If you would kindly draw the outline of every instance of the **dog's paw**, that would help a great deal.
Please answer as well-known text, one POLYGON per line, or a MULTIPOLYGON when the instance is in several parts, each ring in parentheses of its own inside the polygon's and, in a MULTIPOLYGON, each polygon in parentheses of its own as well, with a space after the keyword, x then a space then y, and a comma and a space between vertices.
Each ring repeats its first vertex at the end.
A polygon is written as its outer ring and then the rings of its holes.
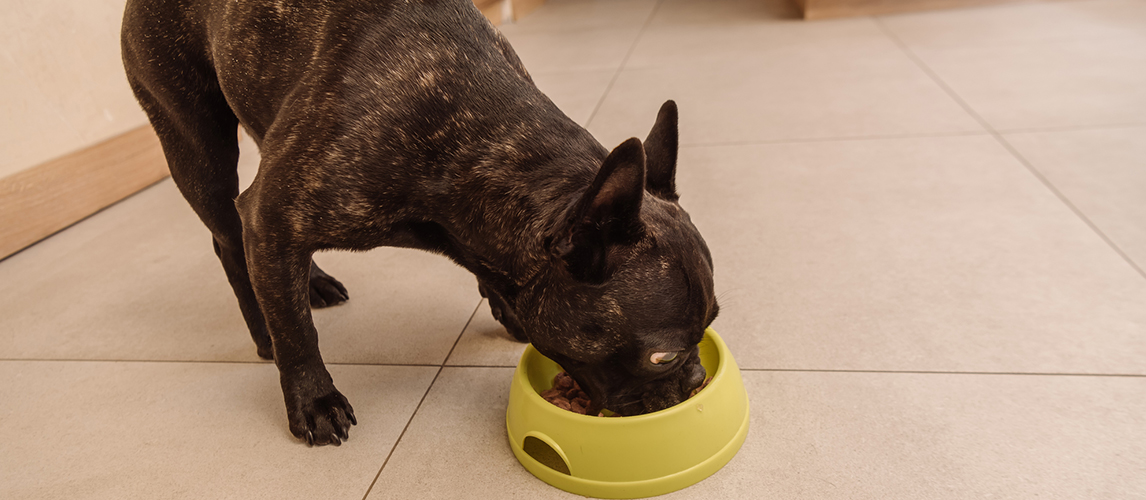
POLYGON ((322 308, 337 305, 349 299, 346 288, 337 280, 320 269, 317 265, 312 262, 309 279, 309 300, 312 308, 322 308))
POLYGON ((342 442, 347 440, 350 427, 358 424, 353 409, 346 398, 335 389, 322 396, 312 399, 298 398, 294 408, 287 407, 291 433, 311 446, 333 445, 340 446, 342 442))

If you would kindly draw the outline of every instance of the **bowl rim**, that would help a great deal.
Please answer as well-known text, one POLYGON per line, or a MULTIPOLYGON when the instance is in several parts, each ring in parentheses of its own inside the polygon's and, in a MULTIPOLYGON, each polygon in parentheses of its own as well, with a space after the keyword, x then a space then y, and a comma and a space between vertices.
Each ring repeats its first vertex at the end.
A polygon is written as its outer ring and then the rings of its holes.
POLYGON ((529 359, 533 356, 539 356, 554 363, 529 344, 523 353, 515 370, 513 384, 524 384, 526 395, 525 402, 540 406, 547 415, 555 418, 570 419, 581 424, 592 422, 602 425, 633 425, 669 417, 674 414, 705 403, 716 389, 724 385, 720 384, 729 368, 730 353, 726 344, 716 332, 710 327, 705 330, 701 343, 710 341, 716 350, 717 366, 709 385, 695 395, 673 406, 651 413, 615 418, 581 414, 559 408, 545 400, 533 387, 526 372, 529 359))

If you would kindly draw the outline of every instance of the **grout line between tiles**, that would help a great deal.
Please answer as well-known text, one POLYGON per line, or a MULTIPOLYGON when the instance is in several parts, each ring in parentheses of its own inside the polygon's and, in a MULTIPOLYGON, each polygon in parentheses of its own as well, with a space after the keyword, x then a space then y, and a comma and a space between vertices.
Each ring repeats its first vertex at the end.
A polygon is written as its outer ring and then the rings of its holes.
POLYGON ((367 498, 390 460, 427 397, 442 372, 446 366, 445 364, 454 350, 457 346, 461 338, 483 303, 484 299, 478 301, 478 303, 460 332, 452 347, 443 360, 441 365, 438 365, 438 370, 423 395, 388 454, 363 496, 363 500, 367 498))
POLYGON ((586 128, 590 125, 603 104, 620 75, 626 66, 633 52, 640 41, 643 35, 662 4, 664 0, 658 0, 641 27, 636 37, 633 41, 625 55, 621 63, 617 68, 614 74, 586 122, 584 126, 586 128))
POLYGON ((447 367, 454 368, 497 368, 501 369, 502 368, 516 368, 516 366, 510 365, 490 365, 472 364, 467 365, 447 365, 447 367))
MULTIPOLYGON (((94 359, 72 358, 0 358, 0 362, 78 362, 101 363, 133 363, 202 364, 273 365, 273 361, 267 360, 248 361, 236 360, 174 360, 124 359, 94 359)), ((433 363, 376 363, 354 362, 324 362, 328 366, 355 366, 420 367, 439 367, 444 365, 433 363)))
MULTIPOLYGON (((267 360, 199 360, 187 359, 183 360, 175 359, 112 359, 106 358, 102 359, 80 358, 0 358, 0 362, 78 362, 101 363, 142 363, 197 364, 273 365, 273 361, 267 360)), ((324 362, 328 366, 367 366, 390 367, 443 367, 458 344, 462 335, 460 333, 442 363, 387 363, 351 362, 324 362)), ((481 299, 478 303, 462 330, 463 333, 473 319, 485 300, 481 299)))
POLYGON ((996 130, 965 101, 901 40, 877 17, 872 17, 873 22, 927 75, 989 133, 993 136, 1000 145, 1005 149, 1039 181, 1097 235, 1141 277, 1146 280, 1146 271, 1136 263, 1113 241, 1099 228, 1035 167, 996 130))
POLYGON ((387 456, 379 470, 368 487, 362 498, 365 500, 369 495, 376 483, 385 467, 388 463, 392 456, 424 402, 433 386, 443 370, 445 366, 439 366, 435 376, 427 388, 411 416, 408 420, 398 438, 392 446, 387 456))
POLYGON ((987 375, 1063 377, 1136 378, 1146 378, 1146 374, 1091 373, 1045 372, 1001 372, 979 371, 943 371, 921 370, 874 370, 852 369, 798 369, 776 368, 739 368, 743 372, 786 372, 809 373, 853 373, 876 374, 911 374, 934 375, 987 375))
POLYGON ((483 298, 479 300, 467 321, 459 333, 459 334, 450 350, 439 366, 446 367, 450 357, 456 348, 469 325, 470 325, 486 299, 483 298))
POLYGON ((849 136, 814 138, 802 138, 763 140, 712 142, 681 143, 679 147, 684 148, 733 146, 764 145, 808 143, 838 142, 879 140, 925 138, 962 137, 977 136, 990 136, 988 131, 969 131, 967 132, 931 133, 911 134, 897 134, 862 136, 849 136))
POLYGON ((1081 131, 1102 130, 1125 129, 1141 128, 1146 127, 1146 122, 1130 122, 1126 123, 1093 125, 1083 126, 1060 126, 1028 128, 1007 129, 997 130, 998 133, 1003 134, 1040 133, 1045 132, 1064 132, 1081 131))

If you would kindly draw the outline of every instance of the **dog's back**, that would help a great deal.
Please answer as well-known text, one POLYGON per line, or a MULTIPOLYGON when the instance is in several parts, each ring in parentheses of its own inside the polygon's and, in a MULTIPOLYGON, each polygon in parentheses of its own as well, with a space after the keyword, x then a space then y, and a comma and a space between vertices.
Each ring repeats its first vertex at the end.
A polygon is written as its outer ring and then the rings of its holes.
MULTIPOLYGON (((130 0, 124 22, 124 54, 132 84, 148 86, 151 93, 187 103, 201 99, 193 94, 217 93, 260 146, 269 140, 275 147, 262 149, 263 156, 293 155, 295 168, 313 178, 312 184, 337 181, 343 176, 323 174, 329 168, 344 168, 361 173, 367 184, 346 185, 340 191, 348 197, 341 205, 363 208, 355 213, 381 222, 402 211, 434 217, 444 212, 433 197, 374 197, 368 191, 439 193, 438 200, 511 190, 523 183, 518 175, 572 180, 572 185, 587 186, 607 151, 538 90, 505 39, 481 15, 469 0, 413 1, 322 1, 130 0)), ((568 193, 569 184, 552 189, 552 195, 568 193)), ((348 225, 363 225, 367 220, 343 221, 348 225)), ((534 189, 528 196, 551 197, 534 189)))

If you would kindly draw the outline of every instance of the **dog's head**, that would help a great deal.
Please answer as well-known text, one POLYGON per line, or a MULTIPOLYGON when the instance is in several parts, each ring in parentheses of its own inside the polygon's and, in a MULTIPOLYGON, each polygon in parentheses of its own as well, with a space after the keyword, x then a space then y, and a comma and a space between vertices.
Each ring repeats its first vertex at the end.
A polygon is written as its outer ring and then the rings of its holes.
POLYGON ((706 244, 679 203, 675 188, 677 145, 677 109, 670 100, 660 110, 656 123, 644 144, 635 138, 622 143, 605 159, 593 183, 567 211, 546 244, 554 263, 518 299, 518 318, 535 348, 564 367, 590 396, 592 413, 605 408, 626 416, 661 410, 683 401, 706 378, 698 356, 698 343, 719 310, 714 296, 712 258, 706 244))

